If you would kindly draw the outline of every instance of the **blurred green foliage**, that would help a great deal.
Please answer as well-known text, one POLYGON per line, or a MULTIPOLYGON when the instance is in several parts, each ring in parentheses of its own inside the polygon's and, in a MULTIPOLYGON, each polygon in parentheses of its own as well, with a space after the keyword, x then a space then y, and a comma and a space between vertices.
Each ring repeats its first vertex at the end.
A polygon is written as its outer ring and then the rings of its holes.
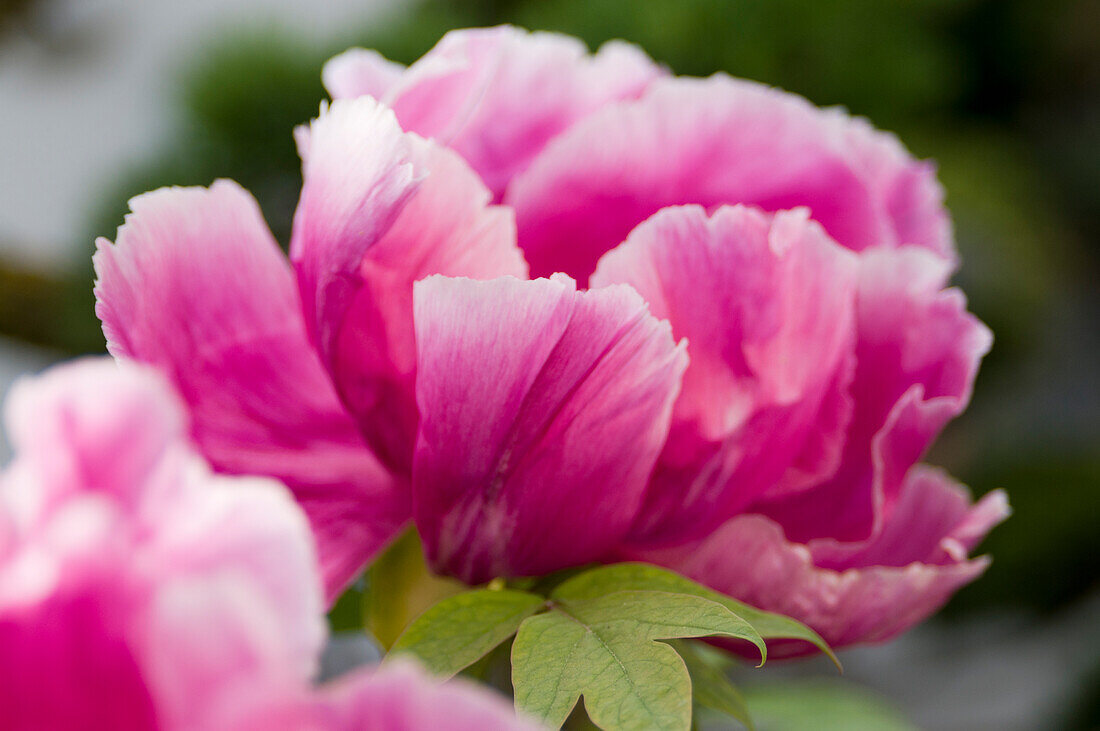
MULTIPOLYGON (((179 131, 167 149, 97 193, 100 207, 83 239, 113 235, 131 195, 167 184, 207 184, 216 177, 233 177, 256 195, 278 239, 286 243, 301 176, 290 129, 316 115, 323 94, 319 71, 324 60, 350 45, 373 46, 392 59, 411 63, 451 28, 506 22, 578 35, 592 47, 617 36, 637 43, 676 72, 704 75, 723 70, 795 91, 822 105, 841 104, 898 133, 916 154, 938 160, 965 265, 958 276, 975 310, 997 333, 997 345, 985 364, 970 411, 948 430, 933 456, 980 492, 1007 486, 1017 513, 987 544, 997 558, 987 577, 959 595, 955 612, 1002 602, 1050 610, 1096 586, 1097 492, 1100 488, 1100 427, 1070 412, 1099 405, 1094 363, 1100 349, 1096 330, 1100 184, 1100 4, 1086 0, 634 0, 476 0, 462 3, 426 0, 324 46, 305 44, 291 30, 267 29, 231 32, 186 60, 179 79, 179 131)), ((85 257, 71 271, 43 277, 0 267, 0 332, 74 352, 101 350, 103 341, 91 312, 90 267, 85 257)))

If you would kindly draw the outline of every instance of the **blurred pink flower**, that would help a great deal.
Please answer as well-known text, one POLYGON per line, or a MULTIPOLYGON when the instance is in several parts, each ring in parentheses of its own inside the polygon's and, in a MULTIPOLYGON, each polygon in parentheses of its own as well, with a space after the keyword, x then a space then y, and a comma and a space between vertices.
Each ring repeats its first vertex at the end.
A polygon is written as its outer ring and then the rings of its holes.
POLYGON ((507 731, 535 731, 543 727, 530 720, 517 716, 506 699, 480 685, 458 678, 444 683, 429 677, 407 658, 401 658, 378 667, 355 670, 317 690, 304 692, 296 696, 286 696, 271 703, 253 707, 227 721, 232 731, 269 731, 273 729, 294 729, 298 731, 482 731, 489 729, 507 731))
POLYGON ((274 475, 288 483, 312 519, 331 598, 409 515, 414 517, 434 567, 472 582, 630 556, 667 564, 748 602, 803 618, 837 644, 884 638, 925 616, 984 567, 966 553, 1008 510, 999 492, 973 507, 957 488, 916 466, 941 428, 964 409, 990 335, 948 283, 956 258, 948 214, 931 164, 914 160, 896 139, 839 110, 819 110, 800 97, 723 75, 703 79, 671 78, 633 47, 613 43, 591 57, 572 39, 505 28, 455 31, 408 70, 360 49, 329 62, 324 80, 337 101, 297 137, 304 162, 304 187, 294 223, 290 273, 245 192, 224 181, 207 190, 168 190, 139 197, 115 245, 102 241, 96 258, 98 310, 113 354, 157 364, 169 373, 192 408, 194 437, 221 471, 274 475), (748 557, 756 550, 799 570, 769 587, 748 557), (918 545, 900 540, 914 521, 927 525, 918 545), (895 626, 876 626, 873 615, 892 611, 895 626))
POLYGON ((6 423, 17 455, 0 480, 0 699, 6 728, 148 728, 215 727, 203 720, 216 718, 220 708, 254 696, 274 697, 305 684, 313 675, 325 634, 322 601, 312 541, 303 515, 282 486, 263 478, 230 478, 214 475, 186 443, 183 408, 156 374, 103 360, 64 365, 15 386, 7 402, 6 423))
POLYGON ((64 365, 16 386, 7 402, 6 423, 18 455, 0 476, 0 701, 4 729, 216 729, 283 728, 349 729, 531 728, 514 717, 508 704, 484 691, 462 686, 440 686, 409 666, 359 672, 318 691, 310 687, 325 634, 321 587, 307 521, 283 486, 263 478, 229 478, 214 475, 186 440, 183 406, 155 373, 103 360, 64 365))

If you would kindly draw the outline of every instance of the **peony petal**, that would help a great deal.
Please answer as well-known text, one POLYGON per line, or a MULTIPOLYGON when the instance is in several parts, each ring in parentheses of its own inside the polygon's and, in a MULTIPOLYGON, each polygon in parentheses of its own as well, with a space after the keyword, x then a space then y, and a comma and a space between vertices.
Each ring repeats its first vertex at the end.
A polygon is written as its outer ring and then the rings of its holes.
POLYGON ((620 41, 607 42, 596 55, 589 55, 583 43, 568 36, 542 32, 531 33, 510 26, 456 30, 446 34, 432 50, 393 81, 394 70, 370 52, 354 49, 329 61, 324 72, 326 87, 335 99, 372 94, 393 108, 403 128, 436 140, 462 154, 499 199, 512 177, 522 170, 550 139, 606 103, 637 97, 663 71, 638 48, 620 41))
POLYGON ((482 731, 486 729, 499 729, 503 731, 535 731, 540 726, 517 716, 510 703, 502 697, 485 688, 460 679, 441 683, 407 661, 397 661, 376 670, 363 670, 341 680, 327 692, 328 729, 401 729, 409 731, 432 731, 444 729, 455 731, 482 731))
POLYGON ((160 729, 155 707, 124 637, 123 609, 108 606, 99 598, 80 593, 53 599, 17 616, 0 611, 0 704, 3 711, 3 727, 9 731, 37 731, 43 729, 87 729, 92 718, 96 727, 137 731, 160 729))
POLYGON ((848 373, 854 335, 856 256, 833 242, 802 210, 771 215, 743 206, 721 207, 710 217, 700 206, 666 208, 639 226, 624 244, 603 257, 591 282, 597 287, 613 283, 632 284, 650 305, 655 316, 669 319, 676 338, 687 338, 691 362, 674 410, 671 434, 656 468, 634 536, 640 541, 665 543, 705 534, 780 482, 789 469, 801 469, 804 449, 818 452, 815 467, 826 474, 835 467, 847 420, 826 400, 848 373))
POLYGON ((113 355, 156 365, 171 380, 189 406, 194 437, 213 466, 227 473, 270 475, 288 483, 308 514, 318 541, 328 595, 335 596, 373 554, 387 542, 409 515, 408 496, 378 463, 344 409, 307 338, 290 269, 263 222, 256 202, 234 183, 219 180, 211 189, 166 189, 135 198, 126 224, 120 229, 117 245, 101 239, 95 258, 97 309, 113 355))
POLYGON ((414 507, 428 559, 435 568, 475 584, 499 576, 535 575, 596 560, 620 540, 637 514, 650 471, 667 434, 670 413, 687 360, 682 348, 674 345, 667 326, 648 313, 642 299, 629 287, 617 286, 579 294, 568 277, 526 282, 507 277, 486 282, 432 276, 416 285, 415 316, 419 374, 416 393, 422 419, 414 462, 414 507))
POLYGON ((632 228, 664 206, 695 203, 709 208, 720 204, 747 203, 771 211, 803 206, 841 244, 857 251, 873 246, 920 245, 948 257, 954 256, 950 224, 942 204, 942 192, 929 165, 914 161, 894 138, 836 110, 820 110, 802 98, 747 81, 718 75, 705 79, 676 78, 656 81, 639 101, 614 104, 580 122, 553 141, 509 189, 507 200, 516 210, 520 240, 535 275, 562 270, 585 282, 601 255, 624 239, 632 228))
POLYGON ((347 308, 360 284, 356 273, 366 251, 383 236, 417 188, 422 171, 414 167, 411 137, 402 132, 391 111, 367 96, 356 100, 335 102, 296 137, 303 160, 303 188, 294 217, 290 253, 296 269, 306 325, 327 367, 331 365, 335 340, 347 308))
POLYGON ((139 647, 147 684, 155 691, 160 715, 173 727, 217 727, 213 720, 223 707, 240 705, 252 698, 274 699, 309 683, 317 671, 317 662, 326 637, 322 588, 308 523, 279 486, 267 480, 208 476, 198 473, 189 500, 176 506, 174 520, 161 526, 148 546, 129 560, 155 590, 141 616, 131 620, 131 640, 139 647))
POLYGON ((527 266, 515 241, 514 217, 509 209, 489 204, 491 195, 459 155, 410 134, 414 161, 428 174, 386 232, 365 253, 354 275, 360 284, 348 306, 334 346, 332 374, 343 399, 358 420, 362 432, 388 464, 400 472, 408 475, 418 419, 415 399, 416 348, 413 327, 413 283, 433 273, 482 279, 505 275, 527 278, 527 266))
POLYGON ((861 254, 858 315, 857 369, 851 387, 855 408, 840 469, 833 478, 804 493, 761 503, 754 508, 779 522, 790 539, 805 543, 814 540, 816 556, 831 552, 835 558, 853 549, 843 543, 863 541, 879 529, 896 502, 905 475, 920 458, 945 424, 965 409, 980 360, 992 344, 988 329, 966 311, 965 299, 957 289, 943 289, 952 265, 941 257, 913 246, 892 250, 878 247, 861 254))
POLYGON ((481 731, 487 729, 506 731, 535 731, 541 727, 527 719, 518 717, 508 700, 482 686, 460 679, 443 682, 430 676, 408 659, 400 659, 376 668, 361 668, 311 693, 301 693, 253 706, 248 713, 227 718, 217 727, 240 731, 264 731, 275 728, 291 728, 306 731, 438 731, 481 731))
MULTIPOLYGON (((988 558, 967 560, 965 554, 944 562, 940 547, 961 526, 972 524, 975 514, 989 512, 984 502, 970 508, 958 488, 940 472, 921 468, 913 471, 905 485, 899 506, 877 539, 861 546, 862 555, 853 559, 852 566, 843 571, 816 565, 809 548, 786 539, 781 528, 763 515, 745 514, 732 519, 703 541, 674 548, 633 555, 673 569, 749 604, 794 617, 810 626, 835 648, 853 644, 885 641, 925 619, 943 605, 956 590, 978 577, 988 565, 988 558)), ((769 643, 769 657, 802 654, 812 650, 809 645, 793 641, 787 644, 769 643)))
POLYGON ((366 96, 382 99, 388 91, 399 83, 406 70, 404 65, 387 60, 381 54, 374 50, 360 48, 353 48, 327 61, 323 69, 322 76, 324 85, 333 99, 345 99, 366 96))
POLYGON ((124 365, 104 364, 91 369, 83 360, 53 368, 38 377, 21 379, 12 388, 5 403, 5 426, 22 465, 33 466, 36 487, 17 496, 25 504, 24 515, 48 509, 48 504, 68 497, 74 488, 108 494, 132 509, 154 489, 168 498, 177 486, 174 479, 154 479, 168 452, 177 446, 186 428, 183 405, 166 387, 166 383, 146 371, 124 365), (58 450, 58 444, 67 445, 68 449, 58 450))

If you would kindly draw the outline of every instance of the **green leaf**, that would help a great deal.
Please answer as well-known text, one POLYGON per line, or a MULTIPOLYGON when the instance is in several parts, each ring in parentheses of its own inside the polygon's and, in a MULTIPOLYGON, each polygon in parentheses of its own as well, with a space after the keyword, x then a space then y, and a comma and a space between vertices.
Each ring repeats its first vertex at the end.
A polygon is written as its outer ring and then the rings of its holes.
POLYGON ((684 661, 691 679, 693 697, 696 703, 704 707, 729 715, 744 725, 750 731, 755 731, 745 699, 725 674, 712 661, 707 659, 699 647, 694 642, 673 640, 668 643, 675 649, 684 661))
POLYGON ((417 657, 429 671, 441 676, 450 677, 477 661, 514 634, 525 619, 546 606, 544 597, 520 591, 482 589, 452 596, 438 603, 415 620, 395 642, 387 658, 402 654, 411 654, 417 657))
POLYGON ((573 599, 587 599, 618 591, 646 590, 663 591, 700 596, 722 604, 734 613, 748 621, 764 639, 798 639, 812 643, 826 654, 840 670, 841 664, 827 643, 813 630, 792 618, 758 609, 701 585, 671 571, 642 563, 621 563, 594 568, 569 579, 556 588, 552 596, 573 599))
POLYGON ((851 729, 873 729, 877 731, 916 731, 914 727, 877 695, 861 687, 836 679, 801 681, 789 679, 780 684, 769 684, 746 688, 745 693, 750 709, 762 727, 774 731, 800 731, 811 728, 817 731, 847 731, 851 729))
POLYGON ((569 598, 554 596, 550 611, 530 617, 521 624, 512 648, 512 678, 517 708, 555 727, 561 727, 583 694, 585 707, 593 723, 606 730, 646 728, 684 731, 691 724, 691 681, 683 660, 670 646, 657 640, 718 635, 746 639, 764 650, 763 642, 750 625, 721 604, 702 597, 661 591, 622 591, 595 598, 569 598))
POLYGON ((389 649, 411 621, 441 599, 464 591, 466 587, 460 582, 432 574, 426 566, 420 541, 415 529, 410 529, 401 535, 371 566, 367 575, 367 586, 362 603, 363 624, 385 649, 389 649))

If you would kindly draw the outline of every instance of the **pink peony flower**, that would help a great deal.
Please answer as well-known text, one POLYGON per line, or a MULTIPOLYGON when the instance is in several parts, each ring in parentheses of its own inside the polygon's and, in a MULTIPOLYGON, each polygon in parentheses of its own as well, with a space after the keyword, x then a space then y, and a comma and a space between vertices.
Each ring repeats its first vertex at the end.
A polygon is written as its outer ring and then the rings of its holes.
POLYGON ((305 174, 287 268, 246 193, 224 181, 207 190, 165 190, 137 198, 115 245, 99 243, 97 298, 111 353, 160 365, 192 406, 194 438, 220 471, 274 475, 288 483, 306 510, 318 539, 330 598, 411 514, 435 569, 475 582, 627 557, 664 563, 745 601, 803 618, 836 644, 883 639, 926 616, 986 565, 966 553, 1008 510, 999 492, 973 506, 947 479, 916 465, 941 428, 964 408, 990 335, 947 282, 956 263, 950 223, 931 164, 915 161, 896 139, 838 110, 820 110, 797 96, 721 75, 705 79, 669 78, 637 50, 617 43, 590 57, 570 38, 497 28, 454 32, 408 70, 361 49, 330 61, 324 79, 336 101, 297 135, 305 174), (761 574, 763 555, 787 573, 761 574))
POLYGON ((317 691, 309 687, 325 635, 321 588, 306 519, 282 486, 263 478, 231 478, 213 475, 185 438, 183 407, 155 373, 102 360, 61 366, 13 388, 5 416, 18 456, 0 476, 0 697, 4 729, 226 729, 281 728, 349 729, 528 728, 503 700, 462 685, 440 686, 409 666, 359 672, 317 691))

